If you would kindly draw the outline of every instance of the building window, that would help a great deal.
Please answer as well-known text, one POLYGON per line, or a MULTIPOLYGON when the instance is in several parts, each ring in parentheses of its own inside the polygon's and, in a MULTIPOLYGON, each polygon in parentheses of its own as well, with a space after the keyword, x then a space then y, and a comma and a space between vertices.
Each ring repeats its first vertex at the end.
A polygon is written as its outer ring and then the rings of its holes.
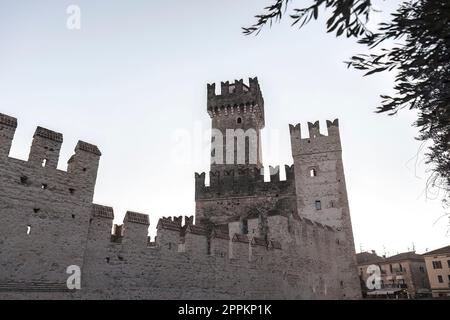
POLYGON ((443 283, 443 279, 442 275, 438 275, 438 281, 439 283, 443 283))
POLYGON ((28 225, 27 228, 27 235, 30 235, 31 231, 31 225, 28 225))
POLYGON ((432 262, 433 268, 434 269, 442 269, 442 265, 441 261, 434 261, 432 262))
POLYGON ((240 124, 242 123, 242 118, 240 117, 237 118, 237 123, 240 124))
POLYGON ((21 176, 20 180, 21 184, 27 184, 28 180, 28 177, 24 176, 21 176))
POLYGON ((448 268, 450 268, 450 260, 447 260, 448 268))
POLYGON ((242 234, 248 234, 248 221, 247 219, 243 219, 242 222, 242 234))
POLYGON ((313 168, 311 168, 309 173, 310 175, 310 177, 316 177, 317 175, 317 169, 313 168))
POLYGON ((425 272, 424 267, 420 266, 419 269, 423 274, 425 272))
POLYGON ((315 206, 316 210, 321 210, 321 201, 320 200, 316 200, 315 202, 315 206))
POLYGON ((448 275, 448 281, 450 284, 450 275, 448 275))
POLYGON ((390 273, 393 273, 393 269, 392 264, 389 265, 390 273))
POLYGON ((43 159, 42 164, 41 162, 42 167, 46 167, 46 166, 48 162, 48 160, 47 159, 43 159))

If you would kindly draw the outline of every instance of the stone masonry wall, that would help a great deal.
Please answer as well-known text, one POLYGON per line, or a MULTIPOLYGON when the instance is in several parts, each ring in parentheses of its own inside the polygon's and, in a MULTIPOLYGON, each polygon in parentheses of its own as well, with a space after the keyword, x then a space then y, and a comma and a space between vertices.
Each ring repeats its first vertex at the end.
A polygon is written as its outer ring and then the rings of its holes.
POLYGON ((59 133, 42 128, 36 130, 28 162, 8 157, 17 122, 15 118, 0 115, 0 299, 197 299, 336 299, 357 297, 348 293, 350 281, 343 286, 339 274, 343 270, 339 264, 350 258, 348 241, 338 229, 312 220, 297 213, 297 193, 293 167, 287 167, 287 181, 280 181, 274 169, 270 182, 263 182, 260 176, 249 179, 250 172, 233 172, 230 180, 219 177, 208 186, 204 186, 204 175, 196 175, 197 222, 193 224, 193 218, 185 219, 184 226, 181 218, 165 218, 158 220, 156 242, 149 242, 148 233, 150 222, 147 215, 128 211, 121 227, 115 227, 112 235, 113 208, 92 204, 98 165, 101 154, 96 146, 80 141, 76 146, 74 156, 70 159, 67 172, 56 169, 63 137, 59 133), (81 266, 81 290, 69 291, 66 286, 66 268, 71 265, 81 266), (234 219, 242 213, 246 213, 250 234, 242 234, 239 222, 234 219), (205 216, 212 224, 201 223, 205 216), (240 181, 239 174, 247 177, 240 181), (265 221, 261 221, 262 211, 265 221))

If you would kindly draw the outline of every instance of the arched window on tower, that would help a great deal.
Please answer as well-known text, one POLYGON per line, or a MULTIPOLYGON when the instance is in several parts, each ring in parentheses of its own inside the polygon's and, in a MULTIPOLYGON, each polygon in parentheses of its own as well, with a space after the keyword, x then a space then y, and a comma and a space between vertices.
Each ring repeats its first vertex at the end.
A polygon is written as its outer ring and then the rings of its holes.
POLYGON ((237 123, 240 124, 242 123, 242 118, 240 117, 237 118, 237 123))

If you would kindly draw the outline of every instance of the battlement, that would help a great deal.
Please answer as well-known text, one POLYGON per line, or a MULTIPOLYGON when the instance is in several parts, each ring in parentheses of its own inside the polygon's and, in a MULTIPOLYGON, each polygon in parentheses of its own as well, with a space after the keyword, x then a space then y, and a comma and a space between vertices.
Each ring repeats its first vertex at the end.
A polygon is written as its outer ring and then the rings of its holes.
POLYGON ((36 197, 42 197, 46 198, 58 194, 67 197, 64 201, 70 201, 84 199, 84 201, 92 201, 101 152, 96 146, 83 141, 79 141, 74 151, 74 155, 69 159, 67 171, 57 169, 63 140, 63 134, 39 126, 35 130, 27 162, 9 156, 17 125, 17 119, 0 113, 0 161, 2 161, 3 179, 10 179, 14 181, 4 180, 4 184, 10 183, 17 184, 22 188, 21 192, 34 192, 36 197))
POLYGON ((93 204, 92 209, 92 216, 95 217, 107 219, 112 220, 114 219, 114 215, 113 208, 96 204, 93 204))
POLYGON ((307 122, 309 137, 302 137, 300 124, 293 125, 289 125, 291 140, 291 145, 293 156, 300 154, 323 153, 337 151, 341 151, 340 135, 339 130, 339 120, 335 119, 334 121, 326 120, 327 130, 327 135, 321 133, 319 120, 313 123, 307 122))
POLYGON ((224 116, 236 114, 254 113, 260 116, 263 121, 264 115, 264 102, 257 78, 249 78, 249 84, 245 85, 243 80, 236 80, 231 85, 229 81, 225 82, 221 82, 221 89, 220 94, 216 94, 216 85, 215 83, 207 85, 207 107, 208 113, 212 118, 218 116, 224 116))
POLYGON ((10 150, 12 142, 17 126, 17 119, 0 113, 0 158, 4 158, 8 157, 10 150))
MULTIPOLYGON (((0 226, 0 249, 3 261, 0 265, 0 298, 13 298, 152 299, 209 299, 301 299, 358 297, 359 285, 357 277, 353 279, 352 255, 354 251, 348 212, 348 206, 341 158, 338 120, 327 122, 328 134, 320 133, 319 122, 308 123, 309 137, 301 137, 300 125, 290 126, 294 165, 285 166, 286 180, 280 180, 279 167, 269 167, 270 181, 265 181, 262 166, 260 138, 264 122, 264 102, 257 78, 251 78, 246 85, 243 80, 221 83, 220 93, 216 93, 215 84, 207 84, 207 110, 212 119, 211 128, 223 134, 229 129, 247 131, 253 128, 256 140, 247 136, 245 160, 222 165, 214 156, 222 146, 212 145, 210 183, 206 185, 206 173, 195 173, 196 194, 195 223, 194 216, 164 217, 158 220, 154 243, 149 236, 150 219, 147 214, 131 211, 126 212, 122 224, 114 224, 114 208, 92 203, 99 161, 102 154, 96 146, 79 140, 65 172, 57 169, 63 138, 61 133, 40 127, 35 131, 28 161, 8 157, 17 126, 17 119, 0 113, 0 212, 2 219, 0 226), (45 283, 66 285, 66 268, 70 265, 81 266, 83 287, 75 293, 63 293, 59 285, 44 293, 33 293, 35 287, 45 283), (257 161, 250 161, 250 143, 256 141, 257 161), (14 284, 3 287, 17 292, 2 292, 2 283, 5 279, 14 284)), ((225 150, 230 137, 238 142, 238 136, 226 137, 223 154, 230 155, 233 149, 225 150)), ((239 143, 234 145, 234 157, 238 160, 239 143)), ((220 141, 219 134, 210 141, 220 141)))
POLYGON ((63 136, 62 134, 45 128, 38 126, 34 134, 33 138, 39 137, 51 140, 57 142, 62 143, 63 141, 63 136))
POLYGON ((128 211, 125 216, 124 219, 124 223, 132 223, 141 224, 147 226, 149 226, 150 225, 149 216, 145 214, 129 211, 128 211))
MULTIPOLYGON (((175 253, 196 251, 197 253, 206 255, 219 252, 224 256, 246 259, 257 252, 251 247, 263 247, 268 250, 282 250, 281 239, 288 237, 295 237, 295 233, 289 232, 287 224, 292 224, 291 228, 301 230, 304 235, 312 235, 318 232, 326 232, 329 236, 334 235, 336 230, 330 226, 319 223, 306 218, 301 218, 296 214, 292 215, 293 221, 283 212, 278 210, 273 210, 267 213, 268 221, 268 228, 274 230, 269 237, 263 237, 256 234, 243 234, 235 231, 232 225, 240 219, 230 219, 227 226, 210 224, 193 224, 193 216, 184 216, 184 225, 182 216, 160 218, 157 224, 157 234, 155 243, 150 243, 148 237, 149 217, 145 214, 129 211, 125 215, 122 225, 115 225, 111 234, 111 224, 114 217, 113 208, 96 204, 92 204, 92 216, 103 224, 96 224, 95 232, 105 235, 104 239, 110 239, 111 244, 122 245, 128 244, 137 249, 141 248, 158 249, 175 253)), ((247 217, 249 225, 256 225, 260 219, 259 214, 249 214, 247 217)))
POLYGON ((90 144, 86 142, 79 140, 75 149, 75 152, 79 150, 94 154, 95 155, 100 156, 102 155, 100 151, 96 145, 90 144))
POLYGON ((157 231, 156 242, 150 242, 148 237, 149 217, 145 214, 129 211, 125 215, 122 225, 114 225, 111 233, 111 224, 114 217, 113 208, 96 204, 93 204, 91 217, 96 218, 95 223, 91 223, 90 239, 96 241, 100 238, 104 240, 96 245, 107 245, 107 241, 116 246, 130 246, 137 249, 147 248, 153 250, 157 249, 174 253, 189 252, 206 255, 216 255, 238 259, 248 260, 256 251, 250 247, 264 247, 268 250, 276 249, 281 251, 282 247, 280 240, 270 239, 227 231, 220 225, 213 225, 193 224, 193 216, 184 216, 184 223, 182 216, 160 218, 157 225, 157 231), (233 255, 227 251, 232 249, 233 255))
POLYGON ((206 173, 195 173, 196 199, 219 198, 233 196, 250 196, 268 192, 285 194, 286 193, 295 193, 295 184, 294 169, 293 165, 285 165, 286 180, 280 180, 279 166, 274 167, 270 166, 270 182, 264 182, 263 168, 241 168, 219 171, 212 171, 209 173, 210 179, 210 185, 206 186, 205 181, 206 173))
MULTIPOLYGON (((35 131, 29 155, 28 162, 33 165, 42 167, 46 167, 56 169, 59 158, 61 146, 63 142, 63 134, 55 131, 38 126, 35 131)), ((17 125, 17 119, 0 113, 0 155, 8 157, 10 149, 17 125)), ((75 153, 68 161, 69 167, 68 171, 71 171, 72 164, 77 161, 86 160, 97 162, 101 154, 101 153, 97 146, 80 140, 77 144, 75 149, 75 153), (84 156, 86 153, 94 155, 94 157, 88 157, 88 159, 84 156)))
POLYGON ((0 125, 5 126, 11 127, 13 128, 17 128, 17 119, 13 117, 0 113, 0 125))

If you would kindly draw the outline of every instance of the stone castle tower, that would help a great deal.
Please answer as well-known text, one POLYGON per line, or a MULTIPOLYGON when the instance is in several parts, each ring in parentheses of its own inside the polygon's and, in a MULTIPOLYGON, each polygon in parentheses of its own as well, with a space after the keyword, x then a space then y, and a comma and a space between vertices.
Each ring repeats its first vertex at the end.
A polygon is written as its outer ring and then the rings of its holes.
POLYGON ((62 134, 39 127, 35 133, 28 162, 11 158, 9 152, 17 124, 16 118, 0 114, 0 277, 0 299, 18 298, 47 299, 264 299, 355 299, 361 296, 355 261, 353 238, 341 153, 338 121, 327 122, 328 135, 320 134, 318 122, 309 125, 309 137, 300 137, 300 125, 290 126, 294 165, 285 166, 286 180, 280 180, 279 167, 270 167, 270 181, 264 181, 260 133, 264 126, 264 102, 258 80, 254 77, 247 86, 242 80, 222 83, 220 94, 216 94, 214 84, 208 86, 207 111, 211 118, 213 132, 209 185, 205 183, 206 173, 195 173, 195 217, 170 217, 158 219, 157 236, 154 242, 148 238, 149 217, 144 213, 127 212, 122 225, 113 224, 114 208, 92 203, 101 151, 94 145, 79 140, 66 172, 56 169, 63 138, 62 134), (81 289, 70 290, 66 285, 68 266, 81 269, 81 289))
MULTIPOLYGON (((327 120, 328 135, 321 134, 318 122, 308 124, 309 137, 301 138, 300 124, 290 125, 291 145, 294 162, 293 167, 286 166, 286 181, 279 181, 279 168, 270 168, 272 181, 268 184, 263 182, 261 171, 262 165, 260 132, 265 123, 264 102, 257 78, 250 78, 248 87, 240 80, 232 84, 222 82, 220 95, 215 93, 215 84, 209 84, 207 110, 212 120, 212 129, 218 129, 223 135, 223 154, 231 154, 233 163, 217 164, 213 161, 220 150, 215 150, 213 145, 209 188, 204 185, 204 175, 197 177, 196 199, 197 207, 197 219, 204 222, 210 221, 216 224, 225 223, 237 232, 249 233, 262 238, 270 237, 270 228, 267 224, 267 215, 284 214, 291 219, 295 217, 303 218, 334 227, 339 233, 339 242, 343 248, 338 259, 342 259, 339 264, 343 268, 340 273, 340 284, 344 290, 348 283, 356 283, 358 279, 355 273, 356 261, 348 258, 355 255, 352 229, 344 173, 338 120, 331 121, 327 120), (225 136, 224 131, 231 130, 254 130, 256 139, 245 137, 245 164, 236 163, 238 143, 234 136, 225 136), (258 225, 248 226, 248 217, 258 217, 258 225), (252 149, 257 156, 254 163, 249 161, 252 149), (216 206, 220 203, 226 206, 216 206)), ((350 289, 344 296, 354 296, 354 289, 350 289)))
MULTIPOLYGON (((336 228, 340 235, 340 242, 343 249, 339 264, 342 268, 341 276, 342 286, 346 288, 345 283, 352 283, 356 281, 354 271, 357 261, 348 258, 355 254, 353 235, 344 172, 338 120, 332 122, 327 120, 328 135, 323 135, 320 131, 319 122, 308 123, 309 137, 302 138, 300 124, 290 125, 291 145, 294 162, 296 183, 298 212, 301 216, 336 228)), ((345 293, 351 296, 352 292, 345 293)))
POLYGON ((216 94, 215 89, 215 84, 208 84, 207 99, 207 110, 212 120, 212 140, 211 171, 220 171, 226 169, 260 167, 262 166, 261 152, 261 136, 260 132, 264 127, 265 123, 264 108, 264 102, 257 78, 250 78, 248 87, 242 80, 236 80, 234 84, 227 82, 222 82, 220 94, 216 94), (214 134, 217 133, 218 137, 214 134))

